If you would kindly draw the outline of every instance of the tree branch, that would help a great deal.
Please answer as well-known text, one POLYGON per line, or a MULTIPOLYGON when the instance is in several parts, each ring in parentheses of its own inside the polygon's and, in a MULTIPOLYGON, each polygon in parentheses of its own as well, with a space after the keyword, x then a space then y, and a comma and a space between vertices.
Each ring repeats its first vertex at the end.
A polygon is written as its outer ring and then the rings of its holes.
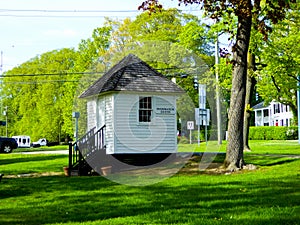
POLYGON ((279 86, 277 84, 275 80, 275 78, 272 74, 271 77, 271 78, 274 85, 278 93, 280 93, 280 91, 281 91, 279 86))

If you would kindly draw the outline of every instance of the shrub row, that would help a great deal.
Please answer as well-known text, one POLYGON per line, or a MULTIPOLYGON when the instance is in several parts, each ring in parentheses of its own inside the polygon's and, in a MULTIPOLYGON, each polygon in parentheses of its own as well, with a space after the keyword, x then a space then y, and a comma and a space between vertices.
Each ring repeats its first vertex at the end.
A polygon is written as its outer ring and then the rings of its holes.
MULTIPOLYGON (((289 127, 281 126, 252 126, 254 127, 250 127, 249 135, 249 139, 252 140, 297 140, 298 138, 298 127, 296 126, 289 127)), ((207 133, 208 139, 209 141, 213 140, 217 140, 217 130, 215 129, 208 129, 208 135, 207 133)), ((182 143, 189 143, 189 133, 188 133, 183 137, 178 137, 178 141, 182 143)), ((198 138, 198 133, 196 130, 192 131, 192 142, 196 142, 198 138)), ((204 129, 201 129, 200 136, 200 140, 203 141, 205 140, 205 133, 204 129)), ((225 140, 225 136, 224 134, 224 138, 225 140)))
POLYGON ((256 127, 250 127, 249 135, 249 139, 252 140, 294 140, 298 139, 298 127, 294 126, 293 127, 277 126, 258 126, 256 127))

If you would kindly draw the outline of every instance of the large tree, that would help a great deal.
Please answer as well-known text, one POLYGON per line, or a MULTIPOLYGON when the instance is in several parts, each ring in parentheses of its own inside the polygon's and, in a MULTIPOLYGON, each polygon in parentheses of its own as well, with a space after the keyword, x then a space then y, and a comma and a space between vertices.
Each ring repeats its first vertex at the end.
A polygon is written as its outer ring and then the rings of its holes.
MULTIPOLYGON (((237 30, 230 33, 235 34, 235 43, 232 48, 233 56, 232 86, 231 93, 229 114, 228 133, 228 141, 225 161, 224 164, 228 170, 233 170, 242 169, 245 163, 243 157, 243 150, 244 146, 243 135, 244 121, 245 101, 246 89, 247 67, 247 54, 248 54, 252 23, 252 18, 255 21, 257 30, 264 34, 264 38, 267 39, 267 36, 271 29, 270 25, 275 24, 279 21, 285 18, 285 14, 290 7, 290 3, 295 3, 297 0, 279 0, 275 1, 269 0, 253 0, 255 1, 247 0, 178 0, 179 3, 188 4, 200 4, 205 11, 207 16, 215 20, 224 22, 228 24, 234 21, 234 18, 237 18, 237 30), (226 20, 222 20, 222 18, 226 18, 226 20)), ((140 8, 153 12, 163 7, 157 0, 148 0, 143 2, 140 8)))
POLYGON ((153 67, 160 70, 160 72, 169 76, 177 76, 177 81, 185 88, 189 95, 194 100, 194 104, 198 104, 197 90, 193 88, 193 77, 195 74, 195 68, 191 68, 192 64, 203 65, 212 64, 211 60, 213 57, 206 56, 212 53, 212 49, 210 43, 212 43, 212 39, 207 37, 208 28, 202 22, 199 18, 193 15, 184 13, 176 9, 163 10, 158 14, 154 14, 150 17, 148 13, 143 13, 137 16, 135 20, 126 19, 122 21, 109 19, 105 23, 106 26, 112 27, 111 37, 112 41, 108 51, 110 56, 110 62, 112 65, 119 61, 123 57, 129 53, 133 53, 153 67), (180 79, 180 73, 191 74, 188 78, 180 79), (188 59, 194 58, 191 60, 187 60, 183 63, 183 58, 188 59), (186 69, 179 69, 183 67, 186 69))

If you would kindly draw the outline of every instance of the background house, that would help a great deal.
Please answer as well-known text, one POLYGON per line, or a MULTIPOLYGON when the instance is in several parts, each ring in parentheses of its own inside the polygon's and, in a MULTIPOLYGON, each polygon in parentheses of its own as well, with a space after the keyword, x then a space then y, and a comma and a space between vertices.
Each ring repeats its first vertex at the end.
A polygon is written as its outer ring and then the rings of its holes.
POLYGON ((264 105, 264 101, 252 107, 255 114, 255 126, 290 126, 293 115, 288 105, 284 105, 284 104, 273 101, 268 105, 264 105))

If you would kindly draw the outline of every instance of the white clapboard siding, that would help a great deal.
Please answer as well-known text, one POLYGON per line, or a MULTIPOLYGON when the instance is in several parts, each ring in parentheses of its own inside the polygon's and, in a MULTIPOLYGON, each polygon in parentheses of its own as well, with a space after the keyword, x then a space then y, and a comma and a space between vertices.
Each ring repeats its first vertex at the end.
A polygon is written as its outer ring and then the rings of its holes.
POLYGON ((176 111, 175 104, 176 98, 173 96, 156 96, 152 95, 152 123, 139 123, 138 118, 138 107, 139 95, 133 94, 125 94, 123 93, 116 96, 114 104, 115 108, 114 126, 115 128, 115 144, 114 153, 166 153, 175 152, 177 144, 176 141, 176 113, 170 114, 157 114, 156 108, 172 108, 176 111))
POLYGON ((105 125, 106 106, 105 103, 106 96, 101 96, 98 98, 97 105, 97 112, 96 116, 97 120, 97 129, 98 129, 105 125))
POLYGON ((96 120, 98 112, 97 111, 97 102, 95 98, 90 100, 87 103, 87 129, 88 131, 95 127, 97 124, 97 118, 96 120))
POLYGON ((155 116, 161 118, 166 121, 167 127, 166 138, 164 143, 159 151, 159 152, 164 151, 168 152, 168 151, 172 152, 177 151, 177 129, 176 108, 176 96, 172 95, 174 96, 157 96, 155 103, 154 109, 155 111, 155 116), (158 108, 171 108, 175 110, 172 113, 168 114, 163 115, 165 114, 158 113, 157 107, 158 108))
POLYGON ((105 95, 105 126, 106 124, 105 133, 105 137, 106 153, 109 154, 113 154, 114 152, 114 126, 113 122, 114 118, 114 95, 105 95))

